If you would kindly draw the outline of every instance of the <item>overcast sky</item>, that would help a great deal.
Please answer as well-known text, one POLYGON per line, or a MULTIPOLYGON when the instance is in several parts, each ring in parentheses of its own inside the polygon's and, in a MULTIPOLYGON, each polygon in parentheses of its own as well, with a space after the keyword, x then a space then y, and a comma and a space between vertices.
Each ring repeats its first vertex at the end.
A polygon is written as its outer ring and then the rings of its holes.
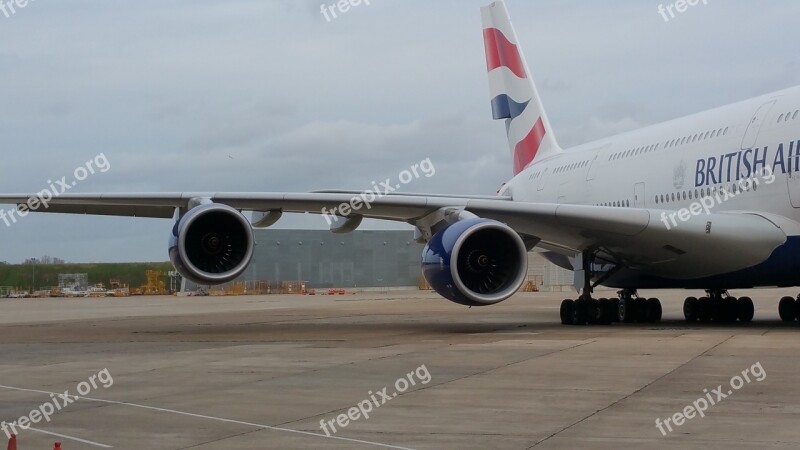
MULTIPOLYGON (((429 157, 436 167, 436 175, 403 186, 405 192, 493 194, 512 172, 503 123, 491 121, 479 8, 486 0, 373 0, 328 23, 320 12, 320 0, 70 0, 36 0, 7 18, 0 11, 0 192, 37 192, 102 152, 112 167, 78 184, 71 192, 180 191, 304 191, 329 188, 364 189, 429 157)), ((559 142, 569 146, 800 84, 800 64, 795 39, 800 2, 785 0, 758 2, 711 0, 708 5, 699 4, 667 23, 657 12, 659 1, 509 0, 508 6, 559 142)), ((74 262, 165 260, 170 221, 38 214, 8 228, 0 221, 0 260, 12 262, 48 254, 74 262)), ((284 218, 277 227, 324 227, 321 217, 284 218)))

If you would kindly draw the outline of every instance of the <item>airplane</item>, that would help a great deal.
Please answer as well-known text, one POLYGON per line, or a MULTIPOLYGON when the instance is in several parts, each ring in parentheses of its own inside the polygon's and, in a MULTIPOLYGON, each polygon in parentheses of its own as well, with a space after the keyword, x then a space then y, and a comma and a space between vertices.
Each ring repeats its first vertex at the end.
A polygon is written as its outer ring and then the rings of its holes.
MULTIPOLYGON (((559 147, 503 0, 481 8, 493 119, 504 120, 513 162, 513 177, 493 196, 388 194, 372 199, 369 209, 355 207, 363 193, 356 191, 325 191, 305 193, 127 193, 65 194, 51 199, 47 207, 33 208, 37 194, 0 194, 0 203, 13 204, 21 211, 174 219, 169 245, 170 260, 185 278, 200 284, 221 284, 241 276, 252 258, 255 244, 253 229, 273 226, 284 213, 338 212, 329 229, 336 234, 356 230, 364 218, 404 222, 415 227, 417 240, 426 243, 422 257, 422 273, 436 292, 452 302, 472 307, 498 304, 516 293, 526 279, 528 252, 535 249, 556 265, 574 271, 577 298, 561 302, 560 322, 570 325, 608 324, 612 322, 659 322, 662 317, 661 300, 639 296, 639 290, 674 288, 702 291, 705 295, 685 298, 683 313, 687 322, 750 322, 754 316, 753 299, 731 297, 728 290, 761 287, 794 287, 800 285, 800 139, 796 133, 800 124, 800 86, 566 149, 559 147), (595 298, 592 293, 598 285, 618 289, 616 298, 595 298)), ((796 321, 800 312, 800 298, 783 297, 778 308, 782 321, 796 321)))

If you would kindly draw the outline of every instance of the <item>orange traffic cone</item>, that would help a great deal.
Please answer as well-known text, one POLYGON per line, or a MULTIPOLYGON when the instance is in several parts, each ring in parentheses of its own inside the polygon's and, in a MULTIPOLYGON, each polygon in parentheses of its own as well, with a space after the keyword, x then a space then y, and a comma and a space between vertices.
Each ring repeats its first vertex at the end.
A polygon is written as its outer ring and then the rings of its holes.
POLYGON ((7 450, 17 450, 17 442, 16 435, 14 434, 12 434, 8 443, 8 445, 7 450))

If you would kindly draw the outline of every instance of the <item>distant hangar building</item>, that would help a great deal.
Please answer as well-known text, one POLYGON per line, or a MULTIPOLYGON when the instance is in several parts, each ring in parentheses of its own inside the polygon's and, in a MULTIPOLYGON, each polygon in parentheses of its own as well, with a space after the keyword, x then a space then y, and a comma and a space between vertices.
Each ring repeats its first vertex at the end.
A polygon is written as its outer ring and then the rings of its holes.
POLYGON ((417 286, 421 272, 420 265, 423 245, 414 242, 412 231, 388 230, 367 230, 344 234, 334 234, 328 231, 264 229, 255 231, 256 247, 253 260, 243 276, 248 280, 270 281, 276 283, 283 281, 305 281, 308 288, 342 287, 346 288, 373 287, 417 286))
MULTIPOLYGON (((325 230, 256 229, 255 234, 257 244, 252 262, 240 280, 255 281, 268 281, 274 286, 286 281, 305 281, 307 288, 417 287, 421 283, 421 260, 423 245, 415 242, 413 231, 397 230, 366 230, 345 234, 334 234, 325 230)), ((539 291, 570 291, 573 274, 548 262, 534 251, 529 256, 529 268, 528 279, 534 283, 539 291)))

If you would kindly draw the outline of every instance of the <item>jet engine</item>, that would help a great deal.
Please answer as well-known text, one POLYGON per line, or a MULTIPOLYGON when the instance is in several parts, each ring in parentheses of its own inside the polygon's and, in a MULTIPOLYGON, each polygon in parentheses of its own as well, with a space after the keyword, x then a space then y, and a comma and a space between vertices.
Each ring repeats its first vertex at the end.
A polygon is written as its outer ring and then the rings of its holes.
POLYGON ((252 259, 255 242, 252 228, 248 220, 237 210, 227 205, 211 203, 199 206, 188 211, 173 227, 169 248, 170 259, 178 272, 185 278, 199 284, 208 285, 222 284, 232 280, 242 274, 252 259))
POLYGON ((527 276, 527 249, 519 235, 508 226, 497 221, 485 219, 469 219, 456 222, 437 232, 424 248, 422 262, 423 275, 436 292, 453 302, 469 306, 481 306, 495 304, 507 299, 519 290, 527 276))

